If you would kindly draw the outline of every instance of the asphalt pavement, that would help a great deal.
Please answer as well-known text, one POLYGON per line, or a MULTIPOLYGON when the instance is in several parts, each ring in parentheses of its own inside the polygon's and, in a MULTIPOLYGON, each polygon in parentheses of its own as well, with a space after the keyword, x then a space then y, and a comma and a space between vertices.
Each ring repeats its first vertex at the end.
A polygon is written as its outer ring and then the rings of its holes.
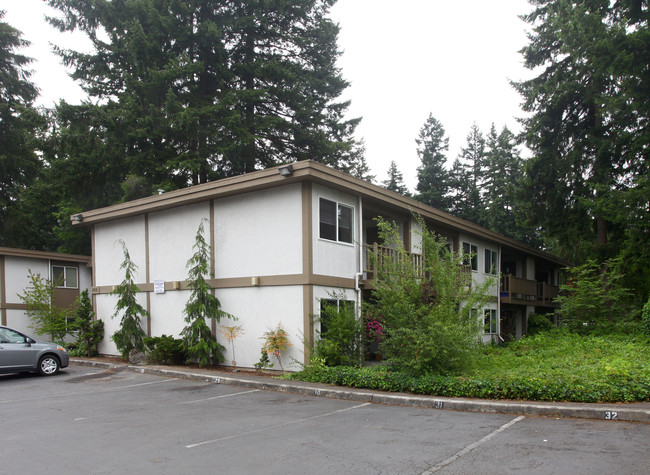
POLYGON ((71 358, 71 365, 90 366, 116 372, 127 371, 158 376, 229 385, 255 389, 370 403, 445 410, 547 417, 639 422, 650 423, 650 402, 597 404, 504 400, 494 400, 439 397, 366 390, 331 385, 279 379, 268 374, 261 374, 244 370, 233 372, 229 371, 178 366, 135 365, 97 361, 91 359, 71 358))

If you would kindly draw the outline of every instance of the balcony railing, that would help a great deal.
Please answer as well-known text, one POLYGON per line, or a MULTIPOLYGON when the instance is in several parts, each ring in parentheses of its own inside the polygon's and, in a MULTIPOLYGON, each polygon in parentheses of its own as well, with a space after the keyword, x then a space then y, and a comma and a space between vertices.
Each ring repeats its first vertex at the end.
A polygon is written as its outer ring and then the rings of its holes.
POLYGON ((559 295, 559 288, 554 285, 521 278, 511 275, 504 275, 501 279, 501 292, 500 290, 501 301, 505 303, 514 303, 530 305, 551 306, 555 306, 553 300, 559 295))
POLYGON ((400 264, 399 260, 404 258, 411 264, 418 275, 422 275, 423 269, 423 255, 410 252, 401 253, 394 249, 374 243, 374 244, 364 246, 364 270, 368 275, 368 279, 372 278, 378 268, 382 268, 386 261, 396 262, 400 264), (375 255, 376 258, 370 257, 375 255))
MULTIPOLYGON (((424 266, 424 258, 421 254, 409 252, 401 253, 389 247, 379 245, 375 243, 363 246, 365 251, 364 258, 364 270, 366 282, 371 281, 375 275, 378 268, 384 268, 383 266, 386 261, 396 262, 396 268, 401 268, 402 264, 399 260, 405 258, 418 277, 423 277, 425 271, 424 266), (375 258, 370 256, 377 256, 375 258)), ((461 269, 459 285, 472 286, 472 273, 470 265, 462 265, 461 269)))

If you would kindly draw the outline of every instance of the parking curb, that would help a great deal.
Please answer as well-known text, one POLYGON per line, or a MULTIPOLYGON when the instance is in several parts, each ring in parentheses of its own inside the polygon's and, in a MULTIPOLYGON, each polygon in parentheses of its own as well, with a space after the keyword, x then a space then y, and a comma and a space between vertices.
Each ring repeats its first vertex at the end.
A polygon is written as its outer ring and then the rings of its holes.
POLYGON ((195 373, 190 370, 181 371, 148 366, 126 365, 71 358, 70 364, 95 367, 104 369, 126 371, 217 384, 223 384, 255 389, 273 391, 370 403, 467 412, 495 413, 516 415, 561 418, 590 419, 650 423, 650 409, 632 407, 628 404, 590 404, 481 400, 391 393, 367 390, 357 390, 341 387, 333 387, 325 384, 301 383, 296 381, 274 380, 269 377, 257 377, 251 378, 195 373))

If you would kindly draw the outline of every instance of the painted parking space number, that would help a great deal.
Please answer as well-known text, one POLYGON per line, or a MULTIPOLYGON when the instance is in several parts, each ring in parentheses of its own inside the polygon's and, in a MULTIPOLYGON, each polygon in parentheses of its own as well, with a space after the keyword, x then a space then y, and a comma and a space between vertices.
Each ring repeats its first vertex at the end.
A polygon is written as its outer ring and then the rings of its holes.
POLYGON ((606 411, 605 414, 605 420, 617 420, 618 418, 618 413, 614 411, 606 411))

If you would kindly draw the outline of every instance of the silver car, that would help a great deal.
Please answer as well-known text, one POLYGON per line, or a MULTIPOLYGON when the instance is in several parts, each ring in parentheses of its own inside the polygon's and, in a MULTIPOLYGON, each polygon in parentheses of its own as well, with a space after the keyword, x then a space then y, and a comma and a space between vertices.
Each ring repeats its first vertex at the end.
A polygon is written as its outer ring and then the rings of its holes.
POLYGON ((12 373, 38 371, 42 375, 47 376, 57 374, 59 369, 67 367, 69 363, 69 355, 63 347, 54 343, 36 340, 15 330, 4 326, 0 326, 0 373, 12 373))

